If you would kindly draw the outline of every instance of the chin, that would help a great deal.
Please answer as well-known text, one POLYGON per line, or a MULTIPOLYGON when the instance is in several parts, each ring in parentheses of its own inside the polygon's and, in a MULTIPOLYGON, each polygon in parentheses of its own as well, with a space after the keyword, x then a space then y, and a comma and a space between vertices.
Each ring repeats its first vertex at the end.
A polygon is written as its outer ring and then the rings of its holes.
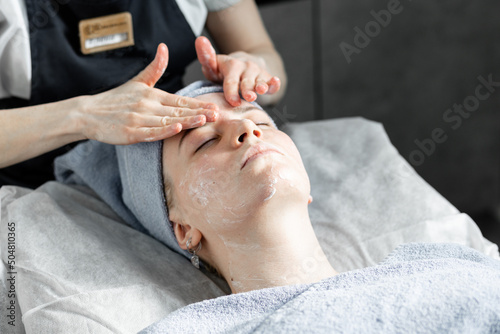
POLYGON ((274 155, 269 155, 258 158, 260 159, 253 161, 251 165, 246 167, 251 167, 250 179, 246 181, 246 188, 255 191, 254 199, 265 205, 271 202, 279 201, 279 199, 285 199, 288 201, 302 201, 303 198, 306 204, 310 193, 310 186, 309 179, 305 170, 302 165, 295 162, 291 162, 286 159, 270 159, 274 155))

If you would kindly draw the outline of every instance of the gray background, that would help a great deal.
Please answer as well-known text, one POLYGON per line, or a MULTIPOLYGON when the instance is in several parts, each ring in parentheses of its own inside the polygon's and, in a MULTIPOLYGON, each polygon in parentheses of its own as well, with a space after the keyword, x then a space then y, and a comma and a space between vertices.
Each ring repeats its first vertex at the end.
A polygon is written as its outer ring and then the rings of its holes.
MULTIPOLYGON (((370 11, 387 10, 390 0, 297 0, 293 1, 261 1, 259 7, 264 21, 277 49, 283 57, 289 78, 288 90, 283 100, 276 106, 267 110, 280 124, 284 121, 300 122, 319 119, 360 116, 382 123, 393 143, 405 159, 409 161, 421 176, 460 210, 472 216, 490 240, 500 243, 500 87, 487 99, 480 102, 479 107, 466 119, 462 117, 461 126, 443 119, 445 112, 455 104, 462 104, 467 97, 475 94, 479 75, 486 79, 491 74, 494 82, 500 82, 500 2, 492 0, 477 1, 451 0, 433 1, 429 0, 399 1, 400 13, 391 15, 390 23, 372 36, 368 45, 352 56, 349 64, 340 47, 342 42, 355 46, 355 26, 364 31, 366 24, 375 20, 370 11), (447 141, 435 144, 435 151, 425 156, 415 142, 428 140, 436 128, 442 129, 447 141)), ((186 83, 202 77, 199 64, 195 63, 187 70, 186 83)))

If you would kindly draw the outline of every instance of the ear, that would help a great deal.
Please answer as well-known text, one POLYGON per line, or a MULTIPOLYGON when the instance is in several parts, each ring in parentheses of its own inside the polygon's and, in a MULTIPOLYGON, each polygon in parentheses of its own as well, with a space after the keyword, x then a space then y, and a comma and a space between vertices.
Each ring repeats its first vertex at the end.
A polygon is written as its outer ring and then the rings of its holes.
POLYGON ((181 249, 187 250, 187 242, 191 237, 191 245, 195 246, 199 244, 202 238, 201 232, 196 228, 188 224, 181 224, 176 222, 172 222, 175 235, 179 245, 181 249))
POLYGON ((309 194, 308 204, 311 204, 313 201, 313 197, 310 195, 309 194))

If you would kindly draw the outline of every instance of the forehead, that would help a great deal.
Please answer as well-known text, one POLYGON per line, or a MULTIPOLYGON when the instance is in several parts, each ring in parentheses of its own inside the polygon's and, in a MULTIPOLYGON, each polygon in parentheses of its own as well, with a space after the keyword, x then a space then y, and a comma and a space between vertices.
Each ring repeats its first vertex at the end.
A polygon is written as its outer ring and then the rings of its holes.
POLYGON ((229 104, 225 98, 223 93, 222 92, 218 93, 213 93, 201 95, 195 98, 206 102, 210 102, 215 104, 219 107, 219 111, 225 111, 236 112, 243 111, 251 107, 257 109, 261 110, 254 105, 242 99, 241 100, 241 105, 237 107, 234 107, 229 104))
MULTIPOLYGON (((219 108, 219 116, 216 122, 225 119, 238 118, 246 112, 250 112, 265 115, 274 125, 274 123, 267 113, 267 112, 252 104, 242 99, 240 106, 234 107, 229 104, 225 98, 223 92, 219 93, 213 93, 201 95, 195 98, 206 102, 210 102, 216 104, 219 108)), ((208 123, 205 125, 209 125, 212 123, 208 123)))
MULTIPOLYGON (((196 99, 217 104, 220 108, 230 109, 232 107, 226 100, 223 93, 222 92, 218 93, 212 93, 208 94, 200 95, 194 98, 196 99)), ((242 99, 242 103, 246 103, 243 101, 242 99)))

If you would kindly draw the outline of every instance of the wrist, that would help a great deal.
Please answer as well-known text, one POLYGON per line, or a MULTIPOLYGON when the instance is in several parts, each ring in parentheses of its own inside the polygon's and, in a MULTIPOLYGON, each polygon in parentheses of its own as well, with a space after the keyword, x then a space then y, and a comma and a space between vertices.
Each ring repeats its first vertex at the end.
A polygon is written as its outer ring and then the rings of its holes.
POLYGON ((77 141, 81 140, 88 139, 86 135, 84 130, 87 126, 89 114, 88 113, 88 108, 90 96, 80 96, 65 100, 66 104, 63 106, 67 112, 65 119, 65 127, 66 131, 65 135, 71 138, 71 141, 77 141))

